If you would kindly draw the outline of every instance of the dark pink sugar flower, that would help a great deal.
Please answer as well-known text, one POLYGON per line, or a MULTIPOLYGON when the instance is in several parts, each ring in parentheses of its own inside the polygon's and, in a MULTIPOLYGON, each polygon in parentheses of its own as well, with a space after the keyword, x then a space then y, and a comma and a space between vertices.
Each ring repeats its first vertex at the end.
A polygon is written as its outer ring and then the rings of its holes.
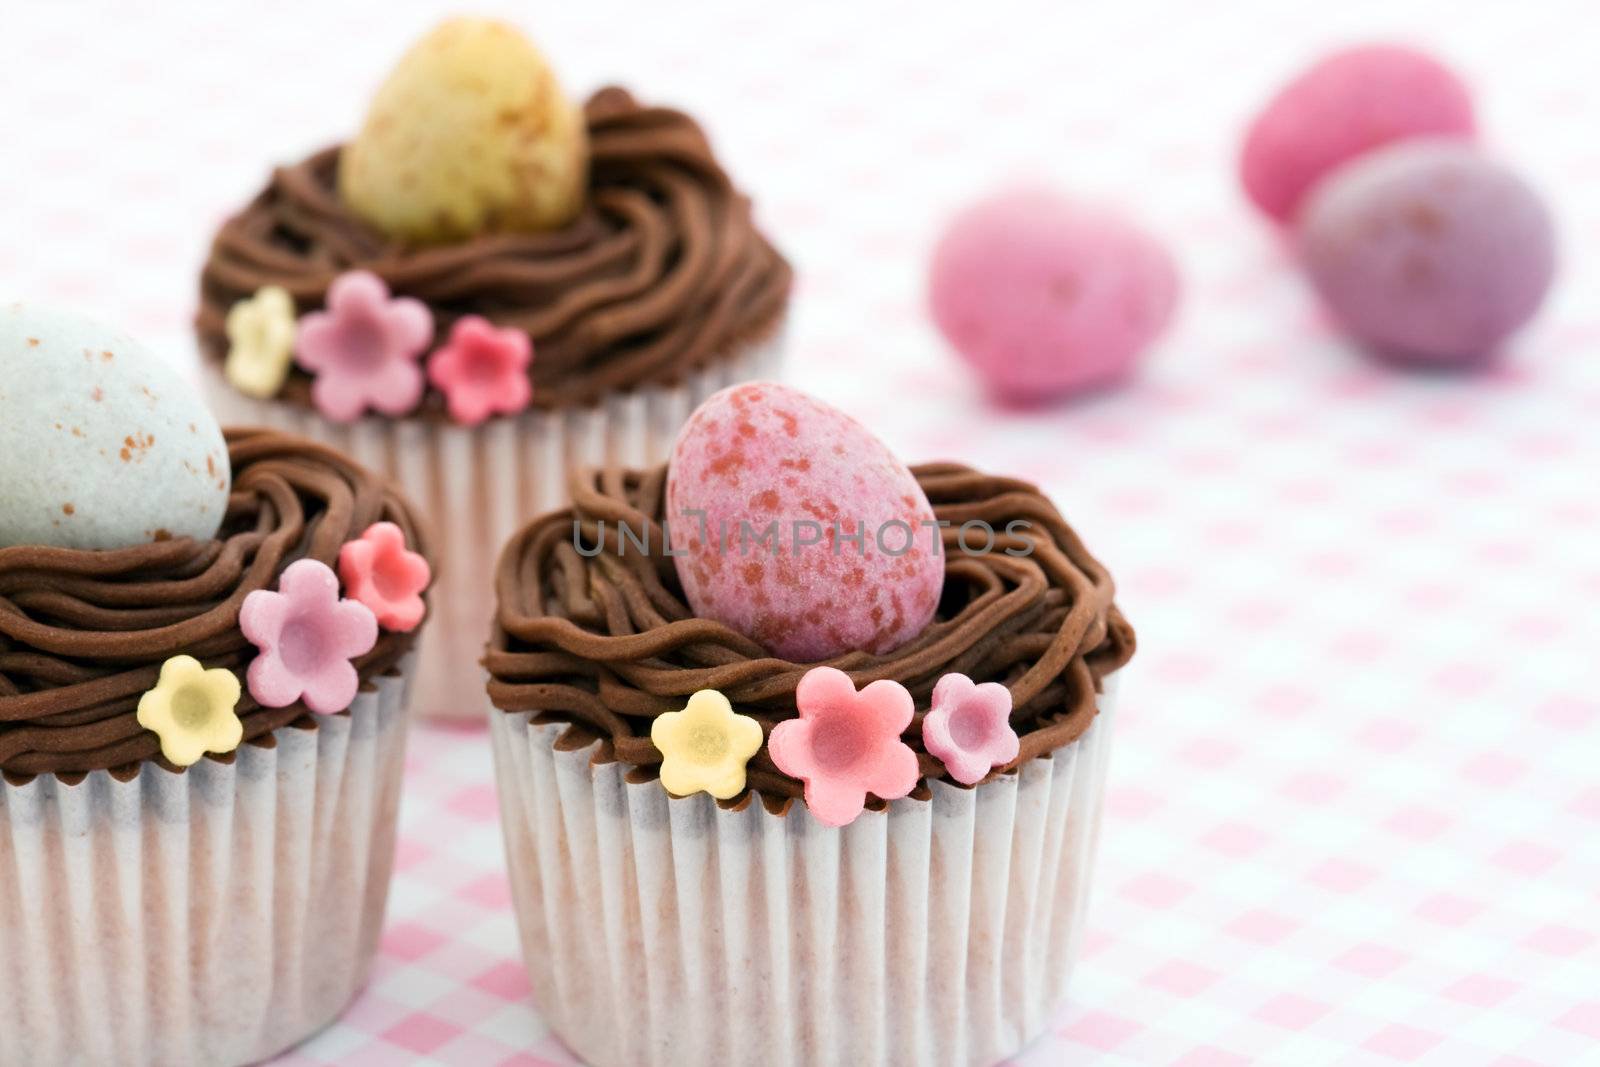
POLYGON ((532 385, 527 371, 533 357, 531 338, 524 331, 513 328, 498 328, 482 316, 470 315, 459 319, 452 328, 447 342, 430 356, 427 363, 428 380, 446 396, 448 414, 455 422, 470 426, 478 425, 494 414, 516 414, 527 408, 532 398, 532 385))
POLYGON ((868 792, 886 801, 905 796, 914 788, 920 776, 916 753, 900 739, 913 717, 913 700, 905 687, 891 680, 878 680, 857 691, 849 676, 834 667, 816 667, 805 673, 796 690, 797 719, 781 722, 771 731, 767 748, 780 771, 804 782, 804 797, 813 816, 826 825, 840 828, 861 815, 868 792))
POLYGON ((379 630, 373 611, 357 601, 339 598, 339 579, 329 567, 317 560, 303 559, 288 566, 279 578, 278 591, 258 590, 247 595, 240 611, 240 629, 261 651, 247 670, 248 691, 265 707, 285 707, 300 699, 313 713, 332 714, 348 709, 357 694, 359 679, 351 660, 372 650, 379 630))
POLYGON ((349 597, 371 609, 382 629, 397 632, 410 632, 422 621, 426 607, 421 596, 432 578, 429 564, 423 556, 407 549, 403 531, 393 522, 380 522, 369 526, 358 539, 346 543, 341 549, 338 562, 339 575, 349 597))
POLYGON ((368 271, 352 271, 339 276, 328 289, 326 310, 302 316, 296 343, 296 362, 313 376, 312 399, 321 414, 343 423, 357 418, 370 408, 391 417, 407 414, 419 405, 424 391, 423 371, 416 361, 433 339, 433 317, 425 304, 413 298, 392 298, 383 280, 368 271))
POLYGON ((966 785, 976 784, 995 767, 1010 763, 1018 757, 1020 746, 1019 738, 1009 721, 1013 703, 1009 688, 994 682, 976 684, 966 675, 951 672, 940 678, 933 691, 931 709, 922 722, 922 738, 928 752, 943 762, 952 778, 966 785))

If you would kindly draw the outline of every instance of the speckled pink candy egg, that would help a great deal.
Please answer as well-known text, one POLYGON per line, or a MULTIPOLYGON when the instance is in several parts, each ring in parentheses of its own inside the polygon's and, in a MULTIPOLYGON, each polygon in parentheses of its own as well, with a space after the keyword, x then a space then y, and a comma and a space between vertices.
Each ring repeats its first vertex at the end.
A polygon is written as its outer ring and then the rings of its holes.
POLYGON ((1328 172, 1360 154, 1407 138, 1447 136, 1470 139, 1476 130, 1471 97, 1461 80, 1438 60, 1412 49, 1393 45, 1370 45, 1341 50, 1314 64, 1277 93, 1247 131, 1241 158, 1241 177, 1248 196, 1264 212, 1281 223, 1292 219, 1309 190, 1328 172))
POLYGON ((1379 353, 1413 362, 1470 364, 1492 355, 1504 339, 1534 315, 1549 288, 1555 268, 1555 238, 1551 219, 1540 197, 1515 174, 1461 142, 1418 142, 1397 145, 1348 163, 1319 186, 1302 211, 1298 233, 1302 260, 1330 312, 1349 332, 1379 353))
POLYGON ((718 620, 759 642, 773 654, 797 662, 817 662, 854 649, 886 654, 919 634, 932 619, 942 590, 944 572, 931 505, 906 466, 877 437, 844 413, 800 391, 767 381, 733 386, 712 396, 689 418, 673 450, 667 488, 667 513, 678 574, 691 607, 698 616, 718 620), (773 523, 776 537, 762 539, 773 523))
POLYGON ((992 392, 1002 400, 1025 403, 1044 401, 1103 386, 1127 376, 1141 354, 1167 326, 1176 305, 1178 283, 1174 262, 1160 243, 1113 212, 1066 198, 1048 190, 1023 188, 982 200, 956 216, 934 252, 929 279, 929 302, 933 318, 953 347, 982 375, 992 392))

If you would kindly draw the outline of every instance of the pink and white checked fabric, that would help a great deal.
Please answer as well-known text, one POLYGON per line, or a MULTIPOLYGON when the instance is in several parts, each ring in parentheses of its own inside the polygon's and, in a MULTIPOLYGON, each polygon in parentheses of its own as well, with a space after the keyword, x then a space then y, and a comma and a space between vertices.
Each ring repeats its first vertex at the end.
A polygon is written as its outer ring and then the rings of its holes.
MULTIPOLYGON (((1591 72, 1597 17, 1588 3, 1351 0, 1312 8, 1253 0, 1209 5, 993 3, 946 11, 910 0, 769 5, 730 0, 693 4, 584 4, 473 3, 521 21, 540 37, 572 87, 619 79, 702 115, 800 271, 790 378, 861 415, 909 459, 953 457, 1040 480, 1116 574, 1142 646, 1126 680, 1092 928, 1068 1009, 1016 1067, 1065 1064, 1230 1067, 1245 1064, 1554 1067, 1600 1062, 1600 536, 1600 311, 1599 84, 1591 72), (1362 360, 1330 332, 1282 250, 1238 195, 1231 164, 1243 118, 1298 61, 1333 43, 1377 35, 1425 43, 1455 61, 1478 89, 1490 142, 1552 196, 1564 236, 1565 276, 1550 306, 1501 370, 1475 378, 1395 376, 1362 360), (940 344, 920 308, 921 269, 940 220, 964 198, 1010 175, 1040 175, 1124 202, 1173 243, 1188 285, 1182 317, 1135 387, 1065 409, 1011 415, 988 408, 940 344)), ((7 122, 0 190, 0 290, 83 306, 121 321, 187 361, 196 267, 215 222, 257 188, 267 169, 353 129, 371 88, 408 41, 449 8, 420 0, 167 4, 152 12, 67 0, 8 12, 0 86, 7 122)), ((389 928, 370 989, 337 1024, 283 1060, 285 1064, 571 1065, 539 1020, 520 967, 502 864, 486 741, 480 731, 423 727, 414 738, 389 928)))

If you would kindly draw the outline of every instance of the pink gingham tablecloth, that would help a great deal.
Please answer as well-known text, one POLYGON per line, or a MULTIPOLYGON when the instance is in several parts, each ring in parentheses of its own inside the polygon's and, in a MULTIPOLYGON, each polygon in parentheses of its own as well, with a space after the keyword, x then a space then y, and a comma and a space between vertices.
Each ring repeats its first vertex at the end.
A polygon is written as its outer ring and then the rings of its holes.
MULTIPOLYGON (((800 267, 789 377, 865 419, 909 459, 956 458, 1041 481, 1115 573, 1142 646, 1126 677, 1092 925, 1067 1008, 1017 1065, 1232 1067, 1245 1064, 1560 1067, 1600 1062, 1600 474, 1600 121, 1591 47, 1600 24, 1591 4, 1346 1, 1333 6, 1002 3, 600 3, 471 5, 518 19, 540 38, 573 88, 619 80, 702 115, 769 226, 800 267), (1562 225, 1564 276, 1550 306, 1498 370, 1473 378, 1396 376, 1363 360, 1329 330, 1281 247, 1241 202, 1231 168, 1242 120, 1295 65, 1331 43, 1393 36, 1438 48, 1477 86, 1489 143, 1549 193, 1562 225), (940 344, 920 306, 921 269, 939 222, 968 195, 1020 174, 1120 201, 1170 241, 1186 275, 1182 316, 1133 388, 1062 409, 1019 414, 990 409, 940 344)), ((7 126, 0 178, 0 292, 78 305, 123 322, 186 361, 197 267, 214 224, 260 185, 269 163, 296 157, 355 128, 370 90, 405 45, 448 8, 420 2, 116 5, 67 0, 8 11, 0 86, 7 126)), ((573 1062, 540 1021, 518 959, 484 733, 424 726, 413 736, 389 924, 370 987, 341 1019, 282 1064, 568 1065, 573 1062)))

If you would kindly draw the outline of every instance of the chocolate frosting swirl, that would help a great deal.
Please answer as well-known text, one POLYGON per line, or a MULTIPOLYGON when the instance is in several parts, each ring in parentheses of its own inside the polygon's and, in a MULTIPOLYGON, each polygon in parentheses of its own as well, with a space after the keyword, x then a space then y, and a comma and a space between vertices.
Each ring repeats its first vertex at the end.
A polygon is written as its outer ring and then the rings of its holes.
MULTIPOLYGON (((240 607, 250 591, 275 587, 278 576, 293 561, 308 557, 335 566, 340 547, 379 520, 398 524, 412 549, 428 555, 422 525, 395 488, 329 448, 270 430, 228 430, 233 486, 222 528, 215 540, 172 539, 107 552, 26 546, 0 548, 0 770, 12 781, 51 771, 71 780, 82 773, 102 768, 130 777, 141 761, 154 760, 174 770, 159 754, 159 739, 135 720, 139 697, 156 684, 162 663, 181 653, 242 675, 256 651, 237 626, 240 607)), ((257 706, 246 688, 237 709, 246 742, 271 744, 270 732, 285 725, 314 728, 315 719, 301 703, 278 709, 257 706)), ((415 633, 381 632, 374 650, 355 662, 362 684, 393 668, 414 643, 415 633)))
MULTIPOLYGON (((571 724, 558 743, 565 749, 602 741, 597 760, 621 760, 649 776, 662 758, 648 737, 654 716, 681 709, 690 693, 716 688, 769 734, 776 723, 795 716, 795 686, 810 667, 769 656, 759 644, 720 623, 695 617, 686 604, 660 524, 665 506, 666 467, 644 472, 587 472, 574 478, 574 506, 532 522, 509 543, 498 565, 498 620, 487 658, 492 703, 505 712, 536 712, 540 721, 571 724), (648 535, 646 554, 618 526, 648 535), (602 545, 597 555, 582 555, 574 545, 575 530, 587 552, 602 545)), ((888 677, 908 687, 919 709, 904 739, 917 753, 925 780, 942 777, 945 768, 921 744, 921 726, 935 682, 950 671, 1005 684, 1013 696, 1012 724, 1022 739, 1019 758, 990 777, 1069 744, 1086 730, 1097 711, 1095 697, 1104 678, 1127 662, 1134 650, 1134 633, 1113 602, 1114 584, 1049 501, 1026 482, 986 475, 953 463, 911 468, 940 518, 954 525, 944 531, 946 569, 942 602, 934 620, 919 637, 887 655, 851 652, 827 661, 861 684, 888 677), (959 548, 960 526, 981 519, 998 533, 992 552, 969 556, 959 548), (1013 535, 1000 533, 1015 519, 1030 524, 1013 535)), ((778 772, 764 745, 747 770, 751 790, 730 805, 747 804, 752 789, 776 812, 803 794, 801 783, 778 772)))
MULTIPOLYGON (((338 146, 326 149, 297 165, 278 169, 267 188, 219 230, 203 270, 197 328, 203 352, 220 361, 229 347, 223 326, 229 307, 269 283, 289 290, 300 313, 320 308, 333 278, 352 268, 373 271, 397 294, 420 298, 434 311, 441 342, 456 318, 473 313, 529 333, 535 344, 533 405, 546 408, 591 404, 612 390, 671 383, 776 331, 791 288, 791 267, 753 227, 750 204, 721 169, 700 126, 678 111, 638 104, 625 90, 612 87, 595 94, 586 106, 592 156, 589 200, 580 216, 566 228, 548 233, 487 235, 454 245, 409 247, 376 232, 349 212, 337 194, 338 146)), ((310 378, 296 367, 281 398, 308 405, 310 378)), ((443 417, 443 398, 431 389, 420 413, 443 417)))

